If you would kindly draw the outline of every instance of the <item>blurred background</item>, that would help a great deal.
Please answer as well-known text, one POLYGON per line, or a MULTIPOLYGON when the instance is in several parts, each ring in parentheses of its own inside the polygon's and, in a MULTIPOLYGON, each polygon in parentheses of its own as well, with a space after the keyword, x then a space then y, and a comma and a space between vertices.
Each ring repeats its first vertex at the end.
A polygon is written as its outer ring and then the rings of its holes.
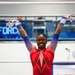
MULTIPOLYGON (((46 34, 48 39, 48 43, 47 46, 50 43, 54 33, 60 21, 62 16, 65 15, 69 15, 75 13, 75 1, 73 0, 42 0, 38 0, 38 2, 55 2, 55 4, 21 4, 1 4, 1 2, 33 2, 37 2, 37 0, 3 0, 1 1, 0 2, 0 75, 23 75, 27 74, 28 75, 32 75, 32 67, 30 59, 30 56, 28 51, 20 34, 15 26, 11 27, 7 27, 6 24, 7 24, 9 20, 15 20, 19 17, 21 17, 23 19, 21 20, 22 26, 26 31, 30 39, 35 46, 36 44, 36 38, 37 34, 42 33, 46 34), (62 4, 56 4, 56 2, 66 2, 62 4), (71 3, 66 3, 69 2, 71 3)), ((75 41, 75 15, 73 15, 73 21, 71 22, 67 20, 66 24, 65 24, 63 29, 59 37, 59 39, 55 54, 53 65, 53 75, 75 75, 75 41), (60 74, 59 72, 60 70, 60 74)))

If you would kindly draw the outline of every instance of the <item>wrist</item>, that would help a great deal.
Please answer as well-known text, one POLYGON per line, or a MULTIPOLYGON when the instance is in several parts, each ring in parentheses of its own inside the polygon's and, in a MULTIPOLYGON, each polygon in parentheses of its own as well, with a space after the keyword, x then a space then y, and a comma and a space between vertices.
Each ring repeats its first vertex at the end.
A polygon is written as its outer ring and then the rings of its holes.
POLYGON ((21 22, 19 22, 18 19, 15 23, 15 25, 18 29, 21 25, 21 22))
POLYGON ((62 17, 61 22, 60 20, 60 24, 64 25, 66 22, 66 17, 62 17))

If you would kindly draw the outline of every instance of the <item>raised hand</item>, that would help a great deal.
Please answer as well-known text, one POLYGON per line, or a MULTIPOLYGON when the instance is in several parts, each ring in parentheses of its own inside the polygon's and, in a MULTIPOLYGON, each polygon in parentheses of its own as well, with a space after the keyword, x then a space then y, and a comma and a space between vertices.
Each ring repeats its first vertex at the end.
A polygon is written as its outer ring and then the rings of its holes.
POLYGON ((71 14, 71 15, 66 16, 66 19, 70 21, 71 23, 73 20, 73 15, 75 14, 71 14))
POLYGON ((18 27, 21 26, 21 22, 18 21, 20 20, 11 20, 5 25, 10 27, 14 26, 18 27))
POLYGON ((14 26, 14 25, 16 21, 16 20, 12 20, 8 21, 9 22, 5 25, 10 27, 14 26))

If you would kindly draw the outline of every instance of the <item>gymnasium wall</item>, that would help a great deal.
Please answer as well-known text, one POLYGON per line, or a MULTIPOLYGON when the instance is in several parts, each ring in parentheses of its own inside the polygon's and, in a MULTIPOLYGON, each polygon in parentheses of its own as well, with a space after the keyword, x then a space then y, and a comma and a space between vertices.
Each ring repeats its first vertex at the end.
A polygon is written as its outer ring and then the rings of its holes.
MULTIPOLYGON (((74 9, 75 5, 75 4, 61 4, 57 5, 59 4, 51 5, 52 4, 48 5, 22 5, 24 4, 18 5, 16 5, 12 4, 14 5, 10 4, 6 5, 2 4, 4 5, 0 5, 0 16, 21 16, 19 15, 23 16, 36 15, 59 15, 70 14, 75 12, 75 7, 74 9), (35 8, 34 9, 34 7, 35 7, 35 8)), ((60 0, 56 0, 57 1, 53 0, 55 1, 51 0, 46 0, 48 1, 44 0, 45 1, 39 0, 39 2, 50 2, 53 1, 51 2, 61 1, 60 0)), ((36 2, 37 2, 37 0, 33 1, 35 0, 26 0, 23 2, 27 1, 26 2, 30 1, 28 2, 33 2, 31 1, 36 2)), ((61 0, 62 1, 64 1, 66 2, 67 0, 65 1, 65 0, 61 0)), ((74 1, 72 0, 68 0, 69 1, 74 1)), ((20 0, 16 0, 18 1, 20 0)), ((10 0, 8 0, 8 1, 9 1, 10 0)), ((11 0, 11 1, 12 1, 13 0, 11 0)))
MULTIPOLYGON (((15 42, 10 42, 12 41, 8 42, 0 42, 0 75, 32 75, 32 66, 30 62, 30 58, 28 50, 27 50, 25 45, 23 41, 15 42)), ((63 62, 74 62, 75 61, 75 57, 72 56, 74 50, 75 52, 75 43, 73 42, 66 42, 68 43, 64 42, 58 42, 58 46, 57 46, 55 54, 54 63, 56 62, 60 62, 58 63, 63 62), (67 50, 66 49, 66 48, 70 50, 69 51, 67 50)), ((57 70, 60 68, 57 66, 59 68, 56 69, 55 67, 56 71, 54 70, 55 73, 59 73, 58 72, 57 70)), ((36 47, 36 43, 32 43, 35 45, 36 47)), ((66 69, 64 72, 65 74, 66 69)), ((73 69, 72 72, 74 72, 73 69)), ((62 70, 61 74, 63 72, 62 70)), ((47 46, 49 43, 48 41, 48 43, 47 46)))
MULTIPOLYGON (((30 61, 29 53, 23 41, 18 41, 20 42, 0 42, 0 61, 2 60, 9 61, 7 60, 14 61, 18 60, 21 61, 30 61)), ((72 41, 68 42, 64 43, 66 42, 63 43, 63 41, 59 41, 56 49, 55 56, 55 60, 54 58, 55 63, 57 61, 74 61, 75 59, 72 54, 73 54, 73 53, 75 50, 75 42, 70 42, 72 41)), ((36 44, 37 43, 32 43, 36 46, 37 48, 36 44)), ((48 42, 47 46, 49 44, 48 42)))

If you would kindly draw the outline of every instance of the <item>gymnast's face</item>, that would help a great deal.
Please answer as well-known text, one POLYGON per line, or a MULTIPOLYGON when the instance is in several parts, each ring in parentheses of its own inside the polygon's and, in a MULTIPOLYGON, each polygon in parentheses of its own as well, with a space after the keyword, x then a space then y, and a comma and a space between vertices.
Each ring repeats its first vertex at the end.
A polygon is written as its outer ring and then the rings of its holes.
POLYGON ((37 36, 36 41, 39 49, 44 49, 46 46, 47 40, 46 36, 45 36, 42 34, 41 34, 37 36))

